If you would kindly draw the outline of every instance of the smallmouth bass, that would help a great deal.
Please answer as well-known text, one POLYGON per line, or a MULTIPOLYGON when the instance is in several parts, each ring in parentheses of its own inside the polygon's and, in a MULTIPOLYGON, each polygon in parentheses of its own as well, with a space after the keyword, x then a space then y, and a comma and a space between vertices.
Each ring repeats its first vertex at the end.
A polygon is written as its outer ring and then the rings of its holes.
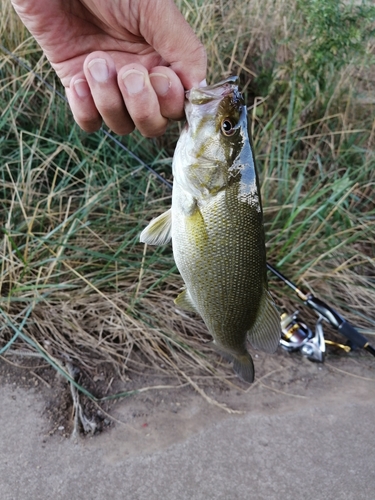
POLYGON ((259 183, 247 126, 247 111, 235 77, 231 77, 217 84, 201 88, 194 88, 186 93, 185 109, 187 124, 178 141, 173 160, 173 173, 174 179, 171 209, 153 220, 141 233, 140 240, 151 245, 162 245, 172 239, 174 259, 185 284, 185 288, 175 300, 176 306, 198 313, 203 319, 214 340, 212 344, 221 355, 233 363, 233 368, 237 375, 247 382, 254 381, 254 365, 246 345, 248 339, 253 347, 268 352, 273 352, 277 349, 281 334, 280 317, 268 291, 264 229, 259 183))

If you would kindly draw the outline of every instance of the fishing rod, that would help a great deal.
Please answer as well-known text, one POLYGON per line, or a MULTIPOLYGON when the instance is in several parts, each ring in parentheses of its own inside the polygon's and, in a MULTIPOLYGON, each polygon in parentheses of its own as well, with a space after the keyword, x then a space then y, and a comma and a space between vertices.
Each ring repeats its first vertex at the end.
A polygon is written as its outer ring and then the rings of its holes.
MULTIPOLYGON (((284 342, 290 341, 293 349, 293 347, 297 348, 302 338, 302 347, 307 343, 308 349, 303 350, 303 353, 309 357, 309 352, 313 359, 323 361, 325 348, 323 350, 324 338, 322 334, 321 320, 326 320, 340 333, 350 341, 352 350, 357 347, 364 349, 375 357, 375 350, 370 344, 368 339, 363 335, 350 323, 346 320, 335 310, 320 299, 309 293, 307 294, 302 291, 290 280, 284 276, 281 272, 274 268, 271 264, 267 263, 267 268, 276 276, 292 289, 300 300, 319 315, 315 337, 311 336, 309 329, 303 324, 297 322, 298 311, 291 316, 286 316, 282 317, 282 324, 284 337, 284 342), (314 352, 320 345, 322 349, 322 356, 319 356, 319 352, 314 352), (298 332, 298 325, 303 327, 298 332), (310 349, 309 340, 312 344, 310 349), (306 342, 303 341, 305 336, 306 342)), ((288 347, 287 342, 284 347, 288 347)), ((345 348, 345 346, 339 345, 341 347, 345 348)))
MULTIPOLYGON (((357 347, 363 348, 375 357, 375 350, 369 343, 368 339, 358 332, 355 327, 348 322, 333 309, 322 301, 311 294, 305 294, 291 281, 267 262, 267 268, 280 279, 296 292, 297 296, 308 306, 317 312, 319 316, 314 335, 308 326, 297 319, 298 310, 291 315, 283 314, 281 318, 283 337, 280 342, 283 347, 289 350, 294 350, 298 349, 311 360, 324 361, 325 349, 325 344, 330 342, 324 339, 321 321, 325 319, 344 336, 350 340, 353 349, 357 347)), ((111 140, 151 173, 161 182, 165 184, 168 188, 172 189, 172 184, 137 156, 108 131, 101 127, 100 131, 106 135, 111 140)), ((0 49, 37 78, 53 92, 66 102, 66 97, 22 60, 12 52, 0 44, 0 49)), ((350 347, 339 344, 335 344, 348 351, 350 347)))

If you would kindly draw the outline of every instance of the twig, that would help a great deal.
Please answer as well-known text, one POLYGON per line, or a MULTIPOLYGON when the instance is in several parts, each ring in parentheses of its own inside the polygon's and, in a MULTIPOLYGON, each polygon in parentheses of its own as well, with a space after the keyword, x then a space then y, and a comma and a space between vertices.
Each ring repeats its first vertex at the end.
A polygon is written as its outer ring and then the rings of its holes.
POLYGON ((51 389, 51 385, 45 380, 40 376, 33 371, 30 372, 43 383, 50 389, 51 389))
POLYGON ((266 374, 259 378, 247 389, 243 392, 247 393, 254 389, 257 385, 261 384, 261 381, 278 372, 284 371, 287 368, 285 367, 277 369, 276 369, 266 374))
POLYGON ((338 368, 330 364, 326 363, 326 365, 334 370, 335 370, 349 376, 357 378, 368 381, 374 382, 375 380, 374 378, 370 378, 357 375, 346 371, 338 368))
POLYGON ((208 403, 218 407, 224 410, 230 414, 242 414, 245 412, 238 410, 236 410, 229 408, 224 404, 222 404, 215 400, 211 398, 187 375, 181 370, 178 370, 180 373, 189 383, 208 403))
POLYGON ((271 387, 266 385, 261 382, 260 381, 261 386, 266 388, 277 393, 292 397, 303 399, 308 399, 306 396, 298 395, 285 392, 271 387))

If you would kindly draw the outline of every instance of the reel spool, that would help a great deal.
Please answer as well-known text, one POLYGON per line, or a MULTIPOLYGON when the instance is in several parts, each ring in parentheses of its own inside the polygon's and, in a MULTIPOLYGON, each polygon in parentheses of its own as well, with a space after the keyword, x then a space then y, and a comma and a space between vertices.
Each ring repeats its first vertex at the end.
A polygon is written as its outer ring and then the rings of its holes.
POLYGON ((280 345, 289 352, 300 351, 304 356, 313 361, 324 362, 326 348, 323 330, 321 322, 323 318, 319 317, 315 329, 315 333, 304 323, 298 320, 299 311, 298 310, 289 316, 286 312, 281 315, 281 320, 282 336, 280 341, 280 345))

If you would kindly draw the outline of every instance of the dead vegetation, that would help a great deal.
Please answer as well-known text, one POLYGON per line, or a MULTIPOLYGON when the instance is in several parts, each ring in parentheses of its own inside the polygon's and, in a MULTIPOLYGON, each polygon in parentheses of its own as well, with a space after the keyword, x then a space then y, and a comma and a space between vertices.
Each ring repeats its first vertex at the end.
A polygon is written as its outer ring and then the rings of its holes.
MULTIPOLYGON (((2 44, 34 70, 29 71, 10 55, 3 54, 0 62, 1 114, 1 198, 0 287, 1 291, 0 354, 7 358, 17 352, 37 353, 63 373, 72 386, 84 390, 68 367, 77 366, 92 381, 104 370, 125 382, 128 373, 144 373, 148 366, 164 375, 176 377, 180 383, 188 383, 203 394, 205 382, 215 377, 230 382, 233 373, 206 344, 210 339, 201 319, 177 310, 173 302, 182 283, 175 269, 170 248, 146 248, 137 241, 144 224, 170 204, 170 191, 136 161, 101 132, 89 137, 78 130, 64 101, 35 77, 34 71, 59 89, 49 65, 12 12, 8 2, 2 1, 2 44)), ((346 62, 342 67, 327 66, 325 89, 320 86, 309 100, 301 90, 303 77, 291 79, 290 60, 298 56, 298 36, 293 13, 298 2, 272 2, 179 2, 188 19, 207 45, 211 82, 235 72, 241 74, 242 86, 248 97, 255 147, 261 174, 269 260, 300 285, 333 305, 369 336, 374 332, 375 273, 374 136, 373 102, 364 101, 374 74, 371 58, 346 62)), ((135 134, 122 143, 170 181, 170 160, 178 130, 174 127, 161 141, 148 141, 135 134)), ((290 311, 296 307, 295 298, 272 277, 270 287, 280 306, 290 311)), ((373 51, 371 41, 366 42, 366 58, 373 51)))

